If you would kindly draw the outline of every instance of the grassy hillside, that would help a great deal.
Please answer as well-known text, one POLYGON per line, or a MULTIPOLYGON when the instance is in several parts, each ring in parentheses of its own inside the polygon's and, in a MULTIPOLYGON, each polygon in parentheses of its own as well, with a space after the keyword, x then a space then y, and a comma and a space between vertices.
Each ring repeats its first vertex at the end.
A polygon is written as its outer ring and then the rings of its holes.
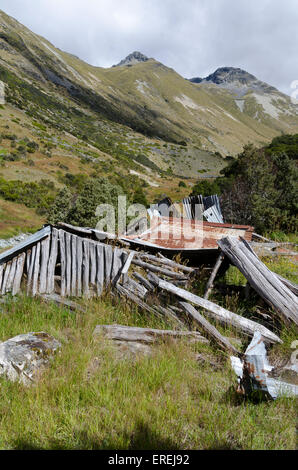
MULTIPOLYGON (((255 404, 244 400, 235 393, 237 382, 226 357, 211 347, 204 345, 193 346, 184 342, 159 345, 151 357, 141 357, 134 361, 122 356, 105 340, 91 338, 95 325, 113 323, 140 326, 169 328, 158 321, 123 305, 113 305, 108 299, 86 302, 87 314, 73 314, 54 305, 45 305, 41 300, 33 300, 25 297, 4 306, 5 315, 0 317, 0 341, 27 331, 46 331, 62 342, 62 349, 38 383, 31 388, 1 380, 0 429, 0 449, 168 449, 294 449, 296 440, 295 429, 295 400, 285 397, 272 402, 255 404), (197 353, 206 358, 206 364, 197 361, 197 353)), ((275 353, 275 361, 279 356, 278 349, 275 353)))

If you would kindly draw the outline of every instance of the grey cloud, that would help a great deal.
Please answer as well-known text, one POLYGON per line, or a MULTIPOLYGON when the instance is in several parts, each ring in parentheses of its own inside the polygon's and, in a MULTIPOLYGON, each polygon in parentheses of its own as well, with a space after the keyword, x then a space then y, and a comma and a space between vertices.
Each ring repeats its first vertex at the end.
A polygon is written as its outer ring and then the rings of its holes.
POLYGON ((137 0, 48 0, 1 0, 1 9, 11 15, 37 33, 45 37, 59 48, 77 55, 93 65, 107 67, 117 63, 132 51, 139 50, 150 57, 156 58, 185 77, 206 76, 217 68, 224 65, 240 67, 289 94, 292 80, 298 80, 298 63, 297 59, 298 33, 297 23, 298 17, 297 0, 261 0, 249 2, 245 0, 137 0))

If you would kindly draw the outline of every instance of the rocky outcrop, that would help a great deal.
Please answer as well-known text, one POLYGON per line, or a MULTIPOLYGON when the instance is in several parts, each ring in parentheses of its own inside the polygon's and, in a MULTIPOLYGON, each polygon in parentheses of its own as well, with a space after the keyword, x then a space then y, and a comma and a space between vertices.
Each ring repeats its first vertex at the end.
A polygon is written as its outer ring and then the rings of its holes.
POLYGON ((19 381, 25 385, 29 385, 33 383, 44 368, 49 362, 55 353, 61 346, 61 345, 55 338, 44 332, 30 332, 32 333, 22 334, 12 338, 4 342, 0 343, 0 376, 14 382, 19 381))
POLYGON ((149 60, 149 58, 143 54, 137 51, 135 51, 127 56, 125 59, 121 60, 118 64, 113 66, 114 67, 119 66, 123 66, 132 65, 136 64, 140 62, 145 62, 149 60))
POLYGON ((272 87, 266 83, 259 80, 253 75, 240 68, 228 67, 220 67, 213 73, 203 79, 199 78, 194 78, 190 79, 191 82, 196 83, 212 83, 225 88, 243 88, 260 92, 267 93, 277 92, 276 88, 272 87))

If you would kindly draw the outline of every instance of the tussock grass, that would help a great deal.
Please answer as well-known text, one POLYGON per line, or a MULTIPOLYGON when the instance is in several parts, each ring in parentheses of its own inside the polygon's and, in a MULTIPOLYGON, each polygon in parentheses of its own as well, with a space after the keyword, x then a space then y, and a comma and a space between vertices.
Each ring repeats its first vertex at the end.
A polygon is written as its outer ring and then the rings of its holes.
POLYGON ((228 359, 209 345, 191 345, 183 341, 177 343, 169 342, 156 347, 153 356, 130 360, 121 357, 109 342, 100 337, 93 338, 92 333, 96 324, 114 323, 162 328, 166 327, 159 320, 133 310, 122 304, 113 304, 106 298, 85 303, 86 313, 75 314, 52 304, 47 304, 40 300, 21 297, 16 301, 12 300, 2 307, 0 318, 0 341, 5 340, 15 335, 31 331, 45 331, 53 335, 62 342, 62 348, 37 384, 31 387, 26 387, 0 379, 0 448, 5 449, 248 449, 293 449, 295 445, 295 411, 293 399, 282 398, 274 402, 255 404, 240 399, 235 393, 236 378, 230 368, 228 359), (199 352, 213 358, 220 366, 214 370, 208 365, 197 364, 195 356, 199 352))

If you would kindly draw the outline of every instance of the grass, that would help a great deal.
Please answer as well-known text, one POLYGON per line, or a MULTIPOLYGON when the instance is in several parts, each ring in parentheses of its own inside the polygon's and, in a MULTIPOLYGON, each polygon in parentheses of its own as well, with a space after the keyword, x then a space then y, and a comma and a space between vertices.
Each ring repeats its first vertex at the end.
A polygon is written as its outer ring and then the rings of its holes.
POLYGON ((44 218, 36 214, 35 210, 27 208, 25 205, 11 202, 0 199, 0 238, 9 238, 19 234, 22 232, 26 233, 28 232, 32 232, 38 229, 42 226, 44 222, 44 218))
POLYGON ((246 449, 295 449, 295 400, 282 397, 274 402, 255 404, 239 399, 235 393, 236 379, 225 356, 205 345, 190 345, 183 341, 176 343, 170 342, 156 347, 153 356, 140 358, 134 361, 122 358, 104 338, 93 338, 92 333, 96 325, 110 323, 154 327, 165 327, 160 321, 130 309, 125 305, 111 303, 108 298, 86 302, 86 314, 73 314, 62 308, 25 297, 5 304, 0 320, 0 340, 5 340, 18 334, 33 331, 47 331, 62 342, 61 350, 36 386, 26 387, 1 379, 0 426, 0 449, 7 449, 246 449), (198 352, 206 354, 220 365, 216 371, 208 365, 199 365, 194 355, 198 352))

